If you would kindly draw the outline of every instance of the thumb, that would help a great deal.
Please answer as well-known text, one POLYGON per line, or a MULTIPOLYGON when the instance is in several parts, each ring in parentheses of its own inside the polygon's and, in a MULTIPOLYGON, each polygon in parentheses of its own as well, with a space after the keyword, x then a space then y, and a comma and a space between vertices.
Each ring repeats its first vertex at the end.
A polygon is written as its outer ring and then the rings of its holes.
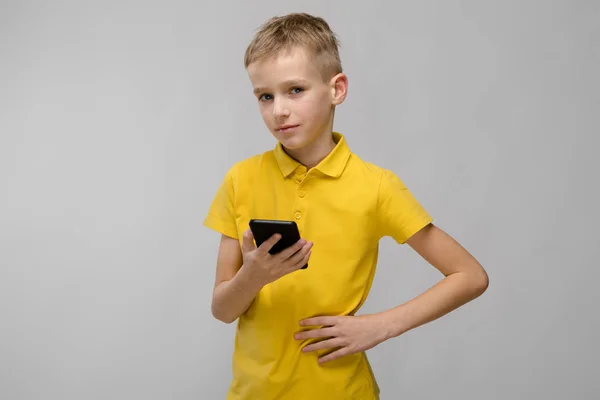
POLYGON ((242 246, 242 250, 244 253, 252 251, 256 248, 255 244, 253 239, 254 239, 252 232, 249 228, 243 234, 242 246))

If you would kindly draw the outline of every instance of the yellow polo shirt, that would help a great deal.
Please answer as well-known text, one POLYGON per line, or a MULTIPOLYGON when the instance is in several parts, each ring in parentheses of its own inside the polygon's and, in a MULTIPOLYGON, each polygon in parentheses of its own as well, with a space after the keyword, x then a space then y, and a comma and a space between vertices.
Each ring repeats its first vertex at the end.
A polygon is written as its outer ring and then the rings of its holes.
POLYGON ((327 351, 302 353, 301 348, 315 340, 296 341, 293 334, 301 329, 298 324, 301 319, 322 315, 354 315, 366 300, 375 272, 380 238, 388 235, 401 244, 432 220, 398 177, 391 172, 363 160, 351 152, 343 136, 334 131, 335 149, 310 171, 286 154, 279 142, 272 150, 237 163, 228 171, 214 199, 204 223, 208 227, 242 242, 242 233, 249 228, 250 218, 295 220, 302 237, 314 242, 308 269, 297 271, 263 287, 248 310, 238 319, 233 359, 233 378, 226 399, 261 400, 370 400, 379 398, 379 389, 365 353, 350 355, 319 365, 316 359, 327 351))

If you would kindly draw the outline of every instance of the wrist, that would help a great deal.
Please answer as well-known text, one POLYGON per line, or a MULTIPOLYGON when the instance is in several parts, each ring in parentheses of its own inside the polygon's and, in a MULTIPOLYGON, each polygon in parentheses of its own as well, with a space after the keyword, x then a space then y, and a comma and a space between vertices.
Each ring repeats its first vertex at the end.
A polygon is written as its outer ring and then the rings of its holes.
POLYGON ((409 330, 402 315, 402 308, 397 308, 395 309, 389 310, 379 313, 378 317, 380 318, 383 333, 385 340, 397 337, 403 334, 409 330))
POLYGON ((254 274, 252 274, 250 269, 244 264, 238 272, 237 276, 239 279, 241 285, 251 291, 258 293, 262 288, 265 284, 258 279, 254 274))

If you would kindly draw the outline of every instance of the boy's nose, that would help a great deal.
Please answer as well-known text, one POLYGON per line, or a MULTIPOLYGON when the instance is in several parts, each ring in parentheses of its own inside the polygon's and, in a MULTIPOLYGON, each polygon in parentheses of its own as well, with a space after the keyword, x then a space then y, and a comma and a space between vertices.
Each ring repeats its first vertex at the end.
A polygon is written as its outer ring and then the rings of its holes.
POLYGON ((275 118, 279 119, 287 117, 290 113, 288 108, 281 102, 275 102, 273 110, 274 116, 275 118))

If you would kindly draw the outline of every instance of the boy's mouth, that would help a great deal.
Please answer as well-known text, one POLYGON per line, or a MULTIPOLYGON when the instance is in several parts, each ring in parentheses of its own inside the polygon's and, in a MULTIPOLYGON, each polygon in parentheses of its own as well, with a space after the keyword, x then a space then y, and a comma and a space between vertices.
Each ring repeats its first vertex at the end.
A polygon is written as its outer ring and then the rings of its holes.
POLYGON ((288 132, 294 129, 300 125, 284 125, 276 128, 277 131, 280 132, 288 132))

